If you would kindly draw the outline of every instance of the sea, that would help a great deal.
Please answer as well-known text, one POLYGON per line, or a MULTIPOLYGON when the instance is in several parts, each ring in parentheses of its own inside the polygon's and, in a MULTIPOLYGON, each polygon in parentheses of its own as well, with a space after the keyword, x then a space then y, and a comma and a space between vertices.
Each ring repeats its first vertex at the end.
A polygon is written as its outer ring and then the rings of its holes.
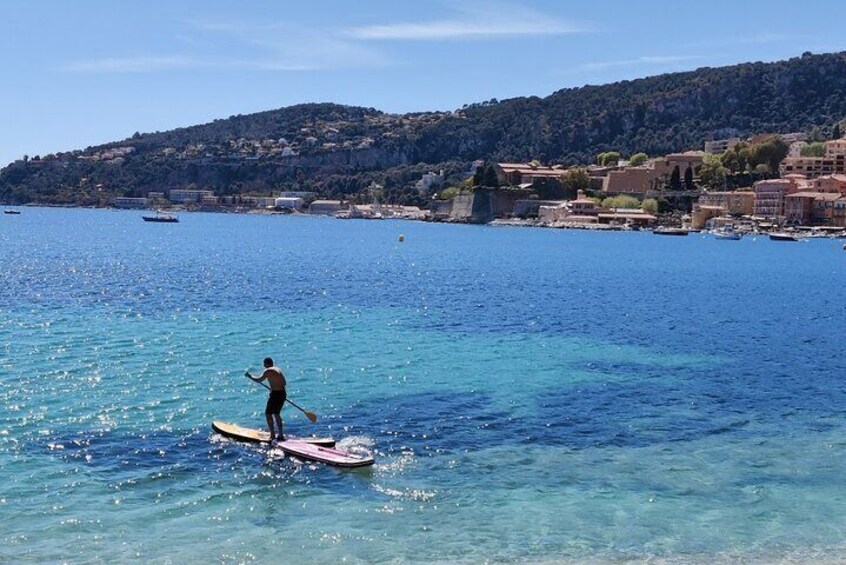
POLYGON ((178 224, 145 223, 138 211, 23 207, 21 215, 0 215, 0 562, 291 563, 844 563, 846 558, 846 257, 842 239, 776 242, 761 236, 721 242, 704 233, 674 238, 645 232, 601 232, 270 215, 182 213, 178 224), (263 427, 266 392, 243 374, 258 371, 267 355, 287 374, 289 398, 319 417, 314 425, 291 405, 282 410, 288 436, 332 436, 343 449, 375 456, 375 466, 354 470, 303 462, 271 448, 223 439, 210 428, 213 420, 263 427))

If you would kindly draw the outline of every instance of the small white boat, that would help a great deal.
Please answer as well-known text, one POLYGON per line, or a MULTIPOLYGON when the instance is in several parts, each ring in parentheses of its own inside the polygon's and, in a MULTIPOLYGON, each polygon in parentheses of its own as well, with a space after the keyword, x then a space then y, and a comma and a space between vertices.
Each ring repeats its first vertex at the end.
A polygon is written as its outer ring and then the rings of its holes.
POLYGON ((726 226, 725 228, 717 230, 711 232, 715 239, 722 240, 738 240, 742 239, 742 234, 734 230, 733 226, 726 226))
POLYGON ((774 232, 769 234, 769 239, 776 241, 800 241, 802 238, 796 234, 783 232, 774 232))

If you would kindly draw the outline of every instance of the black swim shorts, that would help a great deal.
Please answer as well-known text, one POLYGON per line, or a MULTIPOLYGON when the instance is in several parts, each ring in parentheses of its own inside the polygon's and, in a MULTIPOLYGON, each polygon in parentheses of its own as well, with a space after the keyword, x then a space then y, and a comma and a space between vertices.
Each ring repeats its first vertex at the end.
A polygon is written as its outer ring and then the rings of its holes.
POLYGON ((282 390, 283 391, 271 391, 266 406, 265 414, 280 414, 282 407, 286 400, 286 391, 282 390))

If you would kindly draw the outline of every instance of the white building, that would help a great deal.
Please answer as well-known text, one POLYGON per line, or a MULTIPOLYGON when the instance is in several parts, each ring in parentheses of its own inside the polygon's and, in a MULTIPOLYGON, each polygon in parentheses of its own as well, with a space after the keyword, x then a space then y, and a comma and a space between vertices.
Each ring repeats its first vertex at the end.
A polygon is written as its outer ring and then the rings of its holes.
POLYGON ((304 204, 304 199, 297 197, 279 197, 275 199, 275 206, 282 208, 298 209, 302 208, 304 204))

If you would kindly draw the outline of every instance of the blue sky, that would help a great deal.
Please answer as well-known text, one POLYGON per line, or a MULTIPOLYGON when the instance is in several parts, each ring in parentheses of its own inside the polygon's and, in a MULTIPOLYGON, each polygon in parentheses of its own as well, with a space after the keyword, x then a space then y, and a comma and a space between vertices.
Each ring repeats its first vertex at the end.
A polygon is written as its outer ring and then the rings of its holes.
POLYGON ((846 50, 846 40, 842 33, 846 4, 841 0, 815 0, 807 4, 784 0, 637 1, 535 0, 492 1, 464 0, 373 1, 195 0, 4 0, 0 6, 0 166, 23 156, 75 149, 128 137, 134 133, 164 130, 298 103, 327 101, 366 106, 392 112, 454 109, 471 102, 528 95, 545 96, 561 88, 604 83, 705 66, 785 59, 809 50, 816 53, 846 50))

